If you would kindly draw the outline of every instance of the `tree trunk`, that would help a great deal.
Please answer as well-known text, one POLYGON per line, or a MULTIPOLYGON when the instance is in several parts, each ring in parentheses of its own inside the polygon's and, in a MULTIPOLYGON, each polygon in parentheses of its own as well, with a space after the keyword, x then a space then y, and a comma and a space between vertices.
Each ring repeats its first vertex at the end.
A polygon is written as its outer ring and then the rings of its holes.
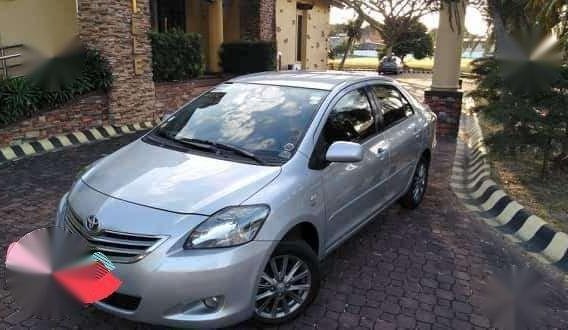
POLYGON ((393 46, 391 45, 392 46, 387 46, 385 54, 386 57, 388 57, 392 56, 393 50, 393 46))
POLYGON ((346 49, 338 68, 340 71, 344 69, 344 66, 346 59, 351 52, 351 48, 352 48, 354 42, 354 38, 350 37, 349 37, 346 49))
POLYGON ((546 145, 544 147, 543 153, 543 157, 541 173, 541 178, 544 179, 548 176, 547 175, 548 165, 550 157, 552 145, 552 140, 550 137, 547 141, 546 145))
POLYGON ((344 54, 339 66, 339 70, 343 70, 345 62, 348 56, 351 52, 354 42, 360 37, 361 27, 364 21, 364 19, 360 16, 353 22, 348 24, 351 26, 348 29, 348 35, 349 37, 347 46, 344 54))
POLYGON ((562 143, 562 152, 564 155, 568 155, 568 123, 566 123, 565 126, 565 135, 564 139, 562 143))

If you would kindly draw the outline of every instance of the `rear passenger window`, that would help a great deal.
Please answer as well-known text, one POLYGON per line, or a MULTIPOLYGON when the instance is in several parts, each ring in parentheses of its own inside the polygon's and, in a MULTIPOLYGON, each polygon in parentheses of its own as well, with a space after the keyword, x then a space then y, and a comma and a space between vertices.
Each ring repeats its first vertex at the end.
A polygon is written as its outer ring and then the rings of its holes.
POLYGON ((323 133, 328 146, 336 141, 360 141, 371 135, 375 132, 375 121, 373 115, 372 109, 367 96, 363 90, 355 90, 348 93, 340 99, 331 112, 327 120, 323 133))
POLYGON ((372 87, 372 91, 379 102, 383 114, 384 124, 387 128, 413 115, 413 111, 412 107, 405 97, 401 94, 399 90, 392 86, 384 85, 376 85, 372 87))

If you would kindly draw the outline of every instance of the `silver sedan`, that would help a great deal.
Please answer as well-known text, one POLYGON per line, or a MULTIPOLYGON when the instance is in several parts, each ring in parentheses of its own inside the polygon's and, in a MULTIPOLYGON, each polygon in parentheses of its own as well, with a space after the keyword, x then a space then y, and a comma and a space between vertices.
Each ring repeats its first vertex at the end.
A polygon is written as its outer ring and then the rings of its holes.
POLYGON ((286 73, 264 73, 235 78, 216 87, 184 106, 143 137, 89 166, 60 202, 56 223, 80 234, 116 264, 115 274, 124 282, 118 292, 96 305, 101 309, 127 319, 178 327, 222 327, 251 318, 262 324, 279 324, 297 317, 317 295, 321 276, 320 261, 392 203, 398 202, 410 209, 418 207, 425 193, 432 150, 435 145, 435 115, 417 101, 396 82, 388 78, 355 74, 292 72, 286 73))

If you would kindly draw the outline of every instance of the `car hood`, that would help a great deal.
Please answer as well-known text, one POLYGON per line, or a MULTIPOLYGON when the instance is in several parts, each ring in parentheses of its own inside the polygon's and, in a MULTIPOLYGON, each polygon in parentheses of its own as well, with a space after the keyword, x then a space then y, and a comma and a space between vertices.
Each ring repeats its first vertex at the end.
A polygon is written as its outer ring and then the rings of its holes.
POLYGON ((118 199, 146 206, 178 213, 210 215, 225 207, 242 203, 278 176, 280 172, 280 167, 263 166, 241 163, 186 153, 148 144, 138 140, 98 162, 82 176, 82 181, 95 190, 118 199))

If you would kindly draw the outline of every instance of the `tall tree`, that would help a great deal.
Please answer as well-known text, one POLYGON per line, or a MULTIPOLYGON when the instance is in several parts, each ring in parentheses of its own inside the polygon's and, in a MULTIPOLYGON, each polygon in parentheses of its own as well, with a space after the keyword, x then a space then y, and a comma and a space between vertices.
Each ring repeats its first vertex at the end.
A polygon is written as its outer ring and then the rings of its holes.
POLYGON ((433 41, 427 31, 427 27, 417 20, 412 24, 410 25, 408 31, 402 33, 399 41, 392 46, 393 52, 402 59, 403 63, 406 55, 411 54, 417 59, 421 59, 433 55, 433 41))
POLYGON ((529 60, 533 53, 552 32, 565 25, 559 24, 563 17, 562 13, 566 11, 566 7, 559 5, 563 0, 487 0, 482 9, 485 13, 490 27, 489 39, 495 44, 495 55, 500 58, 504 59, 529 60))
POLYGON ((339 65, 339 70, 343 70, 345 62, 348 56, 351 52, 353 47, 354 42, 361 38, 362 30, 361 28, 364 21, 362 17, 360 16, 354 20, 350 21, 346 26, 346 30, 345 31, 348 37, 347 45, 341 61, 339 65))
POLYGON ((342 3, 353 10, 373 27, 379 31, 385 43, 387 56, 391 54, 393 46, 399 43, 402 39, 404 34, 408 32, 411 26, 420 18, 439 9, 439 2, 435 0, 338 0, 342 3))
MULTIPOLYGON (((558 27, 563 18, 561 13, 567 8, 562 6, 550 12, 547 6, 550 0, 542 2, 542 7, 535 6, 535 0, 487 0, 487 13, 492 22, 495 45, 495 58, 477 61, 475 72, 479 74, 478 88, 470 95, 480 100, 478 108, 490 119, 501 125, 502 129, 488 137, 487 141, 496 148, 513 155, 523 150, 527 150, 526 146, 536 147, 541 153, 542 165, 541 172, 544 177, 548 171, 550 161, 554 160, 560 166, 568 166, 568 69, 556 61, 544 61, 536 55, 544 41, 548 39, 553 28, 558 27), (542 13, 543 9, 547 14, 545 18, 542 13)), ((532 157, 528 154, 523 157, 532 157)))
POLYGON ((565 0, 529 0, 528 5, 530 9, 535 10, 539 12, 538 20, 547 26, 554 26, 554 28, 565 54, 565 59, 568 59, 568 2, 565 0))

